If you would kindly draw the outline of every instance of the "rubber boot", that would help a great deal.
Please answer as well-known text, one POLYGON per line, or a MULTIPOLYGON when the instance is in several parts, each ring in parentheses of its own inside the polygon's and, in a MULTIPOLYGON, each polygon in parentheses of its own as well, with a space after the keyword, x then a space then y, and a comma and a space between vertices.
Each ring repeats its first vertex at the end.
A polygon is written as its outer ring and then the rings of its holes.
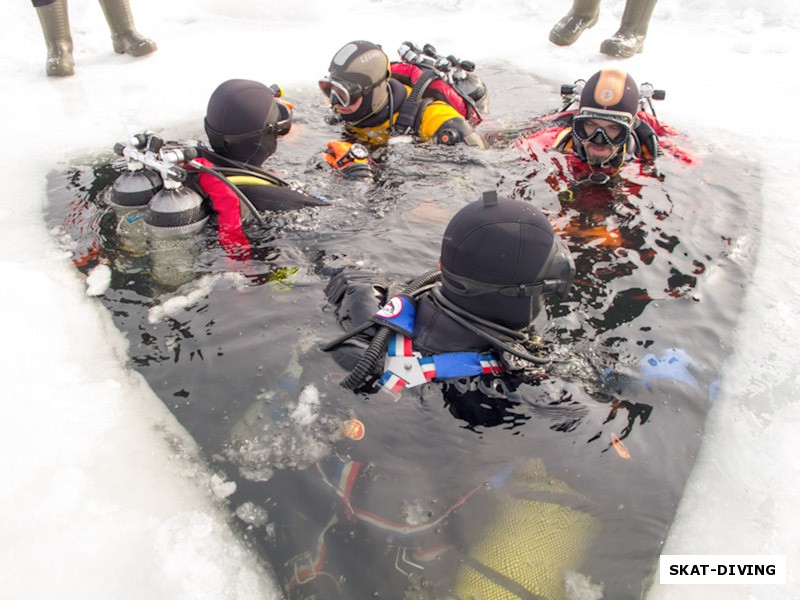
POLYGON ((43 30, 47 48, 46 72, 48 76, 70 76, 74 74, 73 44, 70 31, 66 0, 56 0, 54 2, 45 6, 37 6, 36 10, 43 30))
POLYGON ((644 40, 646 36, 650 19, 657 0, 627 0, 619 30, 610 38, 602 42, 600 52, 609 56, 621 58, 628 58, 642 52, 644 40))
POLYGON ((585 29, 593 27, 597 22, 599 15, 600 0, 573 0, 573 5, 568 14, 559 21, 552 29, 549 35, 549 40, 553 43, 560 46, 567 46, 572 44, 578 39, 585 29))
POLYGON ((114 51, 119 54, 128 54, 132 56, 142 56, 154 52, 157 48, 156 43, 140 34, 135 30, 132 16, 128 0, 99 0, 111 32, 114 51))

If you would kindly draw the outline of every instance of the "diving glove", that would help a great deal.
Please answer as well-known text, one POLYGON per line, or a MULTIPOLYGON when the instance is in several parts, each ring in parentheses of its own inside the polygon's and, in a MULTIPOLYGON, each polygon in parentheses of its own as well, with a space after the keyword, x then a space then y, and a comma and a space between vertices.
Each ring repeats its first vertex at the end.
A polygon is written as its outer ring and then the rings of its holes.
POLYGON ((389 285, 385 279, 373 271, 351 267, 346 267, 332 278, 326 287, 325 292, 328 302, 336 307, 336 313, 339 320, 345 330, 349 330, 370 320, 376 311, 385 303, 389 285))
POLYGON ((325 160, 336 170, 349 179, 374 178, 374 173, 373 162, 366 147, 361 144, 348 142, 341 140, 332 140, 327 143, 327 149, 324 155, 325 160))

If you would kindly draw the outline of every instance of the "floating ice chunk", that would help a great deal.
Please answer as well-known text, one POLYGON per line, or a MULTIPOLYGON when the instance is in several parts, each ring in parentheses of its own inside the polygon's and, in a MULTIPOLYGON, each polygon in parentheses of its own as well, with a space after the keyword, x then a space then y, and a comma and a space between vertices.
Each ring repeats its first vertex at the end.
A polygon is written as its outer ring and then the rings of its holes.
POLYGON ((237 517, 244 522, 255 527, 259 527, 267 524, 268 520, 268 511, 264 508, 251 502, 245 502, 238 507, 235 511, 237 517))
POLYGON ((91 296, 99 296, 105 293, 111 282, 111 270, 108 265, 103 264, 99 264, 91 270, 87 278, 87 294, 91 296))
POLYGON ((214 473, 211 478, 210 484, 213 492, 218 498, 225 498, 236 492, 236 483, 231 481, 225 481, 220 477, 214 473))
POLYGON ((152 307, 148 312, 148 320, 152 325, 168 317, 174 316, 198 303, 210 294, 216 282, 221 279, 227 280, 233 283, 234 288, 241 289, 246 286, 246 279, 241 273, 227 273, 220 275, 206 275, 186 286, 187 290, 168 299, 159 305, 152 307))
POLYGON ((593 584, 589 577, 577 572, 568 569, 565 573, 565 586, 566 596, 568 600, 601 600, 603 597, 603 588, 601 584, 593 584))

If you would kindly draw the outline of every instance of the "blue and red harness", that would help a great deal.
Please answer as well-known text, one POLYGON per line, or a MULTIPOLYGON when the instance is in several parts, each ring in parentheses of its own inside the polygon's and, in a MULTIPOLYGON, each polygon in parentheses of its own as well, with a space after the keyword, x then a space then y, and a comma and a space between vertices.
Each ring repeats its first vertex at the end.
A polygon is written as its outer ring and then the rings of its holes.
POLYGON ((416 309, 412 300, 404 296, 394 296, 372 317, 377 323, 388 326, 395 332, 389 342, 384 364, 384 372, 379 382, 383 389, 397 396, 404 388, 418 386, 431 381, 502 373, 506 371, 493 353, 463 352, 442 353, 424 357, 418 352, 413 350, 412 341, 416 309))

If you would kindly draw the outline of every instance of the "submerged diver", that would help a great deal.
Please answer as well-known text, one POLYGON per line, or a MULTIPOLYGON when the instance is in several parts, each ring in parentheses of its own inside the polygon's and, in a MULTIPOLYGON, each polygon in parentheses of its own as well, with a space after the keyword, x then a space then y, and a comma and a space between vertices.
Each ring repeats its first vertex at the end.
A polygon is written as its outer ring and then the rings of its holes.
MULTIPOLYGON (((409 474, 394 472, 391 458, 403 464, 406 451, 417 451, 383 438, 389 457, 378 457, 358 443, 318 463, 302 484, 283 482, 284 472, 276 477, 279 488, 299 495, 284 502, 292 510, 309 514, 309 501, 318 509, 334 489, 340 506, 325 524, 294 521, 298 530, 285 545, 305 539, 309 546, 286 562, 283 570, 285 591, 289 599, 362 597, 357 594, 409 585, 417 598, 442 597, 438 585, 447 580, 448 598, 503 597, 510 593, 530 597, 560 598, 565 571, 579 568, 596 530, 594 518, 584 510, 590 501, 550 474, 540 460, 499 452, 489 472, 473 463, 463 449, 446 442, 453 435, 450 420, 430 415, 426 427, 440 428, 439 444, 419 450, 434 452, 448 464, 448 474, 416 474, 413 483, 402 479, 409 474), (478 542, 519 527, 559 529, 559 537, 542 535, 498 542, 505 548, 512 543, 514 557, 478 542), (437 498, 434 508, 425 510, 408 506, 391 482, 403 487, 403 492, 437 498), (342 573, 362 564, 356 581, 342 573), (379 569, 375 556, 386 556, 379 569)), ((518 387, 541 380, 544 360, 527 347, 529 328, 542 309, 545 297, 568 294, 574 269, 571 257, 541 211, 528 202, 498 201, 494 192, 458 211, 445 230, 441 247, 441 271, 432 271, 403 286, 390 285, 374 272, 348 267, 334 276, 325 292, 347 334, 325 346, 342 366, 351 370, 341 385, 359 391, 380 391, 396 397, 405 388, 438 384, 451 413, 475 428, 524 423, 528 417, 514 412, 518 387)), ((357 422, 354 440, 364 432, 357 422)))
POLYGON ((329 100, 337 119, 344 121, 346 132, 356 140, 373 145, 384 145, 392 134, 411 134, 424 141, 431 140, 440 144, 451 145, 462 143, 480 148, 485 146, 484 139, 474 130, 470 121, 477 117, 456 90, 440 81, 434 81, 433 69, 414 69, 394 65, 379 45, 365 41, 354 41, 345 45, 334 55, 328 70, 328 75, 319 81, 320 89, 329 100))
MULTIPOLYGON (((41 24, 47 48, 46 72, 48 76, 69 76, 74 74, 73 43, 70 28, 66 0, 32 0, 41 24)), ((143 36, 135 29, 128 0, 99 0, 111 32, 114 52, 138 57, 154 52, 157 48, 155 42, 143 36)))
MULTIPOLYGON (((644 459, 641 437, 629 435, 651 415, 650 392, 634 386, 605 389, 605 374, 596 381, 577 381, 570 377, 572 350, 533 337, 533 331, 552 340, 551 322, 543 315, 546 298, 569 295, 574 271, 572 257, 542 211, 529 202, 499 199, 491 192, 464 207, 450 221, 441 240, 440 267, 404 284, 392 283, 368 269, 320 264, 319 274, 332 276, 325 295, 346 333, 322 346, 348 374, 342 379, 320 354, 293 344, 289 365, 268 395, 264 393, 235 426, 224 455, 259 491, 275 527, 264 548, 281 577, 287 599, 390 597, 426 598, 522 597, 563 598, 567 571, 614 585, 605 564, 596 569, 591 549, 613 563, 624 552, 633 530, 663 509, 662 500, 642 502, 640 483, 664 480, 650 459, 627 464, 626 442, 644 459), (340 404, 345 416, 343 434, 327 448, 318 447, 343 415, 320 415, 323 405, 340 404), (324 386, 330 375, 361 396, 354 400, 324 386), (624 521, 613 521, 630 502, 624 521), (309 449, 309 456, 296 457, 299 449, 309 449)), ((645 571, 659 552, 649 545, 640 556, 645 571)), ((650 489, 671 503, 669 490, 655 484, 650 489)), ((686 415, 686 411, 661 415, 665 420, 686 415)), ((680 464, 674 454, 683 448, 663 454, 680 464)), ((660 434, 649 430, 648 443, 660 434)), ((592 364, 602 374, 605 366, 592 364)))
MULTIPOLYGON (((626 0, 625 8, 623 13, 618 31, 610 38, 603 41, 600 48, 600 52, 609 56, 621 58, 628 58, 642 52, 644 42, 656 0, 626 0)), ((597 23, 601 0, 573 0, 573 5, 568 14, 559 21, 552 29, 549 36, 551 42, 560 46, 568 46, 575 42, 585 29, 591 28, 597 23)))

